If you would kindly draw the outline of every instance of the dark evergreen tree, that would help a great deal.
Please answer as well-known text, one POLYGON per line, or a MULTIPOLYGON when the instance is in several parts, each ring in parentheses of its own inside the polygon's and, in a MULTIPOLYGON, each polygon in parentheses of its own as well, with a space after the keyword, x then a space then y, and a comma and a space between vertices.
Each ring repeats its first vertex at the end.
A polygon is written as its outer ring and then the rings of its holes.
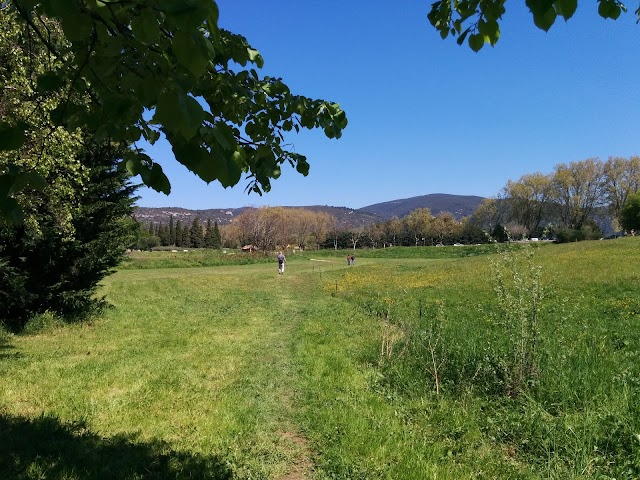
POLYGON ((176 234, 173 215, 170 215, 169 224, 169 239, 170 245, 175 245, 176 243, 176 234))
POLYGON ((190 229, 189 227, 185 225, 182 230, 182 236, 181 245, 184 249, 185 248, 191 247, 190 233, 190 229))
POLYGON ((183 231, 181 221, 178 219, 176 223, 175 229, 175 233, 176 237, 175 240, 175 244, 178 248, 183 246, 183 231))
POLYGON ((202 226, 198 217, 195 217, 193 220, 189 233, 190 233, 190 244, 192 248, 202 248, 204 244, 204 238, 202 226))
POLYGON ((127 171, 116 167, 122 152, 114 152, 109 146, 90 146, 90 150, 81 152, 81 162, 90 168, 88 181, 80 184, 74 194, 74 206, 71 219, 72 233, 62 234, 54 205, 47 198, 53 191, 32 192, 31 213, 38 223, 38 234, 28 231, 28 225, 4 225, 0 230, 0 286, 2 306, 2 319, 8 327, 17 330, 23 327, 30 316, 49 310, 64 316, 82 315, 104 301, 94 297, 99 281, 114 270, 122 259, 126 249, 134 240, 139 225, 132 219, 135 186, 129 183, 127 171))
POLYGON ((158 236, 160 240, 160 245, 165 246, 171 245, 170 244, 169 226, 162 224, 161 223, 158 229, 158 236))
POLYGON ((207 219, 207 220, 204 237, 204 247, 207 248, 214 248, 213 230, 212 228, 211 219, 207 219))
POLYGON ((155 224, 152 222, 150 222, 148 226, 148 233, 151 235, 156 235, 156 233, 155 224))
POLYGON ((216 220, 216 222, 214 222, 213 235, 213 248, 220 249, 222 248, 222 240, 218 225, 216 220))

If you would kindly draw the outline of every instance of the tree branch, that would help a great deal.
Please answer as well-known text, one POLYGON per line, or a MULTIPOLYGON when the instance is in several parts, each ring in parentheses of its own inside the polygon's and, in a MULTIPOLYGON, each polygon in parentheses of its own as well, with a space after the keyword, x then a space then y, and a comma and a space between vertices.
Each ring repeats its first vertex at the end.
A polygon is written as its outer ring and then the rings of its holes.
POLYGON ((44 37, 38 28, 35 24, 30 16, 20 4, 17 0, 12 0, 12 3, 20 15, 30 27, 34 30, 36 34, 51 53, 59 60, 60 56, 49 40, 44 37))

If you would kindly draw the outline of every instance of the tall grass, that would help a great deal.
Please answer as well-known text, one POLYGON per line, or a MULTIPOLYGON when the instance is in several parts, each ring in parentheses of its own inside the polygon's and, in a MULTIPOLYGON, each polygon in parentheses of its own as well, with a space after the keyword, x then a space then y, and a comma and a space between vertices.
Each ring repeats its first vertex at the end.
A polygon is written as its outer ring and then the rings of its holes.
POLYGON ((576 245, 546 247, 538 251, 541 270, 531 263, 527 252, 496 259, 502 263, 492 277, 489 262, 471 259, 457 265, 451 262, 414 267, 397 274, 376 267, 348 272, 342 280, 350 285, 347 294, 369 311, 373 290, 384 288, 386 296, 395 299, 390 313, 406 334, 407 349, 392 362, 386 362, 380 371, 386 391, 401 396, 404 406, 434 394, 434 348, 429 345, 433 326, 420 321, 419 304, 423 301, 428 307, 427 318, 437 318, 440 301, 447 305, 442 333, 445 349, 441 351, 437 382, 441 384, 447 406, 463 400, 480 414, 468 428, 501 446, 538 475, 555 478, 588 478, 594 477, 633 478, 640 476, 640 445, 635 434, 640 430, 640 365, 637 361, 640 354, 638 244, 635 238, 614 242, 588 242, 576 245), (542 303, 541 284, 546 284, 548 298, 542 303))

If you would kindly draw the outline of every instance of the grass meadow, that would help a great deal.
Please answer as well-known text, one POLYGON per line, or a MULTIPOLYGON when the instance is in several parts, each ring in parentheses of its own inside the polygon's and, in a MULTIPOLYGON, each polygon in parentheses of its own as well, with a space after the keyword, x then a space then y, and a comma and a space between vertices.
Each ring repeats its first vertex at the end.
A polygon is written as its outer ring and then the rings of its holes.
POLYGON ((145 478, 284 479, 614 479, 640 478, 640 238, 499 250, 495 246, 394 248, 356 251, 356 265, 347 267, 346 250, 288 254, 285 276, 278 276, 275 259, 224 255, 217 252, 161 252, 132 255, 100 289, 112 307, 84 323, 63 324, 47 316, 36 319, 23 335, 0 335, 0 479, 141 479, 145 478), (526 375, 521 375, 517 362, 527 359, 526 375))

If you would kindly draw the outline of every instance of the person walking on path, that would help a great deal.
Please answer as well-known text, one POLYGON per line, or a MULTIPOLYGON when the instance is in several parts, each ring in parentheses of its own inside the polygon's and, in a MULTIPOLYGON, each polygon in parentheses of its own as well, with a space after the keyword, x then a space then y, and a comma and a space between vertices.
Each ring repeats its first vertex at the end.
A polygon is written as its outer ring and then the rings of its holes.
POLYGON ((278 274, 284 274, 284 267, 286 262, 286 258, 283 252, 279 252, 277 256, 278 264, 278 274))

